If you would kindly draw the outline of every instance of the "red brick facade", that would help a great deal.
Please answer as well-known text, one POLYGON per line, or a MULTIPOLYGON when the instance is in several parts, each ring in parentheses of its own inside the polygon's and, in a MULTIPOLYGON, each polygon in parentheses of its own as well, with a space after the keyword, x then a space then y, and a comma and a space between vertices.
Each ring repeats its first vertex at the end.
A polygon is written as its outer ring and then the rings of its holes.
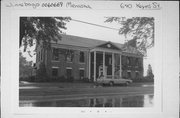
MULTIPOLYGON (((122 51, 122 44, 116 45, 116 43, 106 42, 105 41, 94 40, 91 41, 91 44, 84 44, 92 39, 86 39, 82 38, 83 37, 70 36, 68 35, 63 37, 62 42, 56 43, 52 43, 51 48, 52 49, 43 49, 41 45, 37 45, 37 51, 36 60, 37 70, 38 70, 42 69, 40 65, 44 65, 45 70, 44 73, 49 79, 54 78, 58 78, 63 76, 66 78, 72 76, 75 80, 79 80, 83 78, 89 78, 89 79, 93 77, 93 71, 94 71, 92 66, 94 62, 91 60, 93 55, 92 56, 93 51, 100 52, 100 53, 105 51, 105 53, 109 53, 111 52, 116 55, 111 60, 114 58, 114 62, 115 64, 118 58, 119 59, 118 55, 119 56, 121 56, 121 62, 118 62, 119 67, 118 67, 122 77, 124 78, 128 78, 132 79, 139 78, 143 76, 143 56, 130 50, 129 52, 125 51, 122 51), (74 38, 72 41, 72 43, 68 42, 70 38, 74 38), (81 43, 81 39, 83 42, 83 39, 87 42, 81 43), (100 46, 96 44, 99 41, 100 46), (79 42, 75 42, 77 38, 79 42), (93 42, 94 41, 95 45, 93 42), (110 47, 108 46, 111 45, 110 47)), ((98 64, 98 62, 102 62, 102 58, 97 61, 98 64)), ((114 72, 116 68, 116 65, 114 64, 114 72)), ((98 72, 97 67, 96 72, 97 73, 98 72)))

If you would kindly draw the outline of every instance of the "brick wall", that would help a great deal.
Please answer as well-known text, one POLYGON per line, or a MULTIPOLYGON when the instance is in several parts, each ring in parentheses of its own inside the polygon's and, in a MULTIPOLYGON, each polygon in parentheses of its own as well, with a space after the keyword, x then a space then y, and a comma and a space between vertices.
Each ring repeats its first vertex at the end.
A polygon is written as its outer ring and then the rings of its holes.
POLYGON ((123 55, 122 58, 122 77, 127 78, 128 78, 128 71, 131 75, 130 74, 131 78, 131 79, 142 78, 143 76, 143 58, 141 57, 131 56, 127 56, 123 55), (138 78, 136 75, 137 71, 139 73, 138 78), (129 59, 130 62, 126 61, 129 59), (138 64, 137 62, 138 59, 138 64))
MULTIPOLYGON (((79 74, 80 68, 84 68, 84 76, 87 77, 88 77, 89 67, 88 68, 89 62, 89 49, 85 47, 80 47, 68 45, 66 45, 52 44, 52 48, 50 49, 43 49, 43 51, 41 46, 38 46, 37 49, 37 54, 39 54, 39 52, 43 53, 43 58, 42 60, 38 60, 37 58, 37 68, 42 63, 45 65, 47 77, 50 78, 52 78, 52 67, 58 67, 58 77, 62 76, 66 76, 66 69, 67 67, 71 67, 72 69, 72 75, 76 80, 80 79, 79 74), (59 55, 59 59, 55 61, 53 60, 52 59, 52 49, 54 48, 72 50, 73 50, 74 54, 73 61, 71 62, 67 62, 65 58, 65 55, 60 53, 59 55), (80 63, 79 61, 79 57, 80 51, 83 51, 84 53, 85 61, 84 63, 80 63)), ((136 71, 138 71, 139 75, 139 77, 143 77, 143 59, 142 57, 122 55, 122 77, 128 78, 128 71, 131 71, 131 79, 135 79, 136 77, 136 71), (127 58, 130 58, 131 63, 127 63, 127 58), (136 60, 138 57, 138 67, 136 64, 136 60)))
MULTIPOLYGON (((59 46, 59 48, 67 49, 72 49, 74 53, 74 56, 72 62, 67 62, 65 58, 65 54, 59 54, 59 60, 57 61, 52 60, 52 48, 51 50, 47 50, 46 56, 45 57, 47 58, 45 64, 46 62, 46 67, 47 73, 49 78, 52 78, 52 67, 59 67, 58 72, 58 77, 62 76, 66 76, 66 68, 68 67, 72 68, 72 75, 76 81, 77 80, 81 77, 79 77, 79 72, 80 68, 84 68, 84 73, 85 77, 88 77, 88 50, 83 48, 79 48, 71 46, 72 47, 68 48, 68 46, 64 47, 63 46, 59 46), (84 63, 80 63, 79 61, 79 57, 80 51, 83 51, 84 53, 84 58, 85 62, 84 63)), ((56 45, 55 48, 58 48, 56 45)))

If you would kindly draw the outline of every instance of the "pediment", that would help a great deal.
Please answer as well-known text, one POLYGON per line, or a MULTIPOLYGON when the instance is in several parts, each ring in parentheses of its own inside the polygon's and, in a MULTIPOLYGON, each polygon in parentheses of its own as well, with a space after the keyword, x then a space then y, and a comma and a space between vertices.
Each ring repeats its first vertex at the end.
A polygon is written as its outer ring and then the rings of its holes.
POLYGON ((118 50, 122 50, 120 49, 111 42, 106 42, 106 43, 96 46, 97 47, 109 49, 118 50))

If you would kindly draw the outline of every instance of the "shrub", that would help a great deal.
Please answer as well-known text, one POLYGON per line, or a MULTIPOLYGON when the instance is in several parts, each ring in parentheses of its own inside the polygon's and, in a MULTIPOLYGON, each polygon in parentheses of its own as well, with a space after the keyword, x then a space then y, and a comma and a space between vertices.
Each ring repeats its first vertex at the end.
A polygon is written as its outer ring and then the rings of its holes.
POLYGON ((34 76, 30 76, 32 77, 29 77, 30 82, 35 82, 36 77, 34 76))
POLYGON ((74 81, 74 77, 70 76, 72 77, 68 77, 67 80, 67 82, 73 82, 74 81))
POLYGON ((22 81, 30 81, 29 77, 20 77, 19 80, 22 81))
POLYGON ((90 82, 94 82, 94 78, 92 78, 94 77, 90 78, 90 82))
POLYGON ((65 82, 66 80, 65 76, 61 76, 58 78, 58 82, 65 82))
POLYGON ((80 82, 87 83, 93 82, 93 78, 91 79, 88 78, 88 77, 84 77, 76 81, 80 82))
POLYGON ((89 83, 90 82, 89 78, 86 77, 81 80, 84 82, 88 82, 89 83))
POLYGON ((52 77, 50 81, 51 82, 56 82, 57 81, 57 77, 52 77))
POLYGON ((154 79, 150 78, 146 76, 145 77, 139 78, 137 78, 133 79, 133 82, 154 82, 154 79))
POLYGON ((31 76, 27 77, 21 77, 20 76, 19 81, 21 81, 34 82, 36 78, 34 77, 36 76, 31 76))

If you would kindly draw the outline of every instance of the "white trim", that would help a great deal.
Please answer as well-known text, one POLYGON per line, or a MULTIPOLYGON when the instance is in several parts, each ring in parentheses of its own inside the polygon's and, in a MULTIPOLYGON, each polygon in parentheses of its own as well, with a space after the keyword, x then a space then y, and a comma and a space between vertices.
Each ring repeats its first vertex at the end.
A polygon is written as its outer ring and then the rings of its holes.
POLYGON ((91 52, 88 52, 89 56, 88 54, 89 58, 88 57, 89 64, 88 62, 89 66, 88 68, 89 70, 88 71, 89 75, 88 73, 89 80, 91 77, 91 52))
POLYGON ((54 68, 58 68, 60 67, 54 66, 51 67, 54 68))
POLYGON ((96 80, 96 51, 94 51, 94 83, 96 80))
POLYGON ((66 69, 72 69, 72 67, 66 67, 66 69))
POLYGON ((85 70, 85 68, 79 68, 79 70, 85 70))
POLYGON ((131 72, 131 70, 127 70, 127 72, 131 72))
MULTIPOLYGON (((108 49, 113 46, 120 50, 122 50, 120 48, 115 45, 115 44, 110 41, 107 41, 103 43, 93 47, 90 49, 101 48, 103 47, 99 47, 99 46, 107 44, 106 46, 109 44, 112 46, 105 48, 108 49)), ((117 49, 112 49, 115 50, 117 49)))
POLYGON ((111 49, 99 48, 100 47, 92 49, 91 48, 90 52, 99 51, 101 52, 112 53, 122 54, 123 53, 119 50, 115 50, 111 49))
POLYGON ((106 72, 105 69, 106 71, 105 62, 105 52, 103 52, 103 75, 106 76, 106 72))
POLYGON ((122 76, 122 61, 121 63, 122 59, 122 55, 120 54, 119 56, 120 60, 119 67, 120 65, 120 68, 119 71, 120 69, 119 74, 121 78, 122 76))
POLYGON ((112 53, 112 75, 114 80, 115 68, 115 62, 114 57, 114 53, 112 53))

